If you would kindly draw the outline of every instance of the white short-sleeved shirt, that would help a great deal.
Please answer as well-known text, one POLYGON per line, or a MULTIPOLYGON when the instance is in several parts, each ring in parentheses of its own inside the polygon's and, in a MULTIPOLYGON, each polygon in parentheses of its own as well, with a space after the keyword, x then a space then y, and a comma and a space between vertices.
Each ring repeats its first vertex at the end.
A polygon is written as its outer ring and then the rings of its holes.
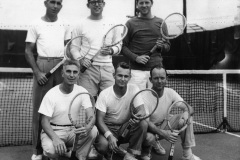
MULTIPOLYGON (((128 84, 126 93, 125 94, 125 95, 120 98, 117 97, 113 89, 113 86, 110 87, 102 91, 99 96, 96 103, 96 108, 101 111, 105 113, 104 122, 107 124, 111 124, 120 125, 126 122, 130 119, 131 114, 130 113, 130 103, 135 94, 139 91, 139 89, 136 85, 130 84, 128 84)), ((138 100, 134 101, 135 102, 134 105, 135 107, 139 106, 143 104, 142 99, 139 98, 138 100)))
POLYGON ((43 19, 38 19, 32 23, 32 26, 28 29, 27 36, 25 42, 27 42, 36 43, 38 55, 44 57, 63 57, 64 53, 64 40, 65 40, 71 39, 71 33, 70 28, 64 21, 59 18, 58 19, 58 20, 54 22, 48 22, 41 20, 43 19))
MULTIPOLYGON (((86 48, 87 43, 83 41, 84 42, 81 42, 73 41, 73 46, 71 49, 71 54, 72 52, 74 58, 77 59, 81 58, 86 56, 86 58, 91 59, 97 54, 103 45, 103 38, 110 28, 111 28, 115 25, 116 25, 115 19, 107 17, 103 17, 102 19, 97 20, 93 20, 89 18, 82 19, 74 28, 72 32, 72 37, 75 37, 79 35, 84 35, 88 40, 91 46, 90 51, 87 46, 86 48), (78 47, 74 47, 74 45, 79 46, 80 43, 81 45, 81 50, 80 52, 78 47)), ((94 59, 93 65, 112 65, 112 56, 110 55, 106 55, 98 54, 94 59)), ((119 31, 115 29, 113 32, 109 32, 105 42, 107 44, 112 44, 112 42, 115 42, 121 39, 121 35, 119 31)), ((114 51, 115 54, 119 54, 121 50, 122 43, 117 44, 117 45, 112 47, 114 51)))
MULTIPOLYGON (((68 111, 70 104, 70 103, 74 97, 76 95, 79 93, 88 92, 86 89, 80 86, 74 84, 74 88, 72 92, 68 94, 65 94, 60 91, 59 85, 57 85, 47 92, 43 99, 38 112, 51 118, 50 122, 55 123, 53 124, 64 125, 71 124, 71 123, 68 117, 68 111)), ((93 107, 91 102, 89 96, 85 95, 86 96, 79 96, 77 97, 72 105, 72 109, 77 111, 76 112, 72 112, 76 114, 79 107, 81 104, 85 109, 91 107, 93 107)))
MULTIPOLYGON (((182 98, 177 92, 170 88, 165 87, 164 89, 163 96, 159 98, 159 102, 158 106, 156 110, 150 117, 150 121, 154 123, 159 123, 163 121, 166 117, 168 109, 173 103, 177 101, 181 101, 183 100, 182 98)), ((152 111, 152 108, 150 108, 150 111, 152 111)))

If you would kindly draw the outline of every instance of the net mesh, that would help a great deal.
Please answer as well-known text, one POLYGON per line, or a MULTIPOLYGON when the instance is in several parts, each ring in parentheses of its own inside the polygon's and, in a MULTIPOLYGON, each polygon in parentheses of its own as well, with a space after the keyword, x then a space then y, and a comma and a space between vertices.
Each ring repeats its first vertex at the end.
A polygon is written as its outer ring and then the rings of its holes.
MULTIPOLYGON (((24 145, 32 143, 31 120, 32 122, 32 73, 30 69, 25 71, 13 69, 7 72, 5 68, 0 68, 0 147, 12 145, 24 145)), ((214 131, 222 124, 224 115, 224 85, 223 74, 201 73, 197 71, 181 71, 181 73, 177 73, 177 71, 169 71, 168 87, 175 89, 183 98, 187 102, 193 107, 195 112, 194 117, 194 129, 195 133, 206 133, 214 131)), ((227 112, 226 111, 228 124, 227 127, 228 131, 240 131, 240 82, 239 84, 240 77, 240 73, 234 74, 227 74, 226 92, 227 112)))

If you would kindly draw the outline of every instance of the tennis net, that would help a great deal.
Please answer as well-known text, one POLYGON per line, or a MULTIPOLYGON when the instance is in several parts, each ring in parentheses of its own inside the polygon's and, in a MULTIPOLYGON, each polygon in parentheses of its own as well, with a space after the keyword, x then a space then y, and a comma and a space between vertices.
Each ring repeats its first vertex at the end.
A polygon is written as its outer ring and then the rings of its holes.
MULTIPOLYGON (((229 131, 240 131, 240 71, 234 70, 168 70, 169 77, 168 80, 168 86, 176 90, 183 98, 187 102, 195 109, 194 120, 194 129, 195 133, 207 133, 216 131, 216 129, 226 129, 229 131)), ((31 129, 32 113, 32 70, 28 68, 0 68, 0 147, 12 145, 24 145, 32 143, 32 133, 31 129)))

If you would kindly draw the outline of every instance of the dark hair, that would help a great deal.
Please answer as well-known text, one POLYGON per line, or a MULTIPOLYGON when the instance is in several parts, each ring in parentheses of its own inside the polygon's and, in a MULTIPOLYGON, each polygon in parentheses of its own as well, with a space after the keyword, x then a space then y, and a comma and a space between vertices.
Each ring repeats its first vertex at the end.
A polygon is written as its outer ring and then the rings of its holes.
MULTIPOLYGON (((137 4, 139 0, 136 0, 136 2, 137 4)), ((152 4, 153 2, 153 0, 149 0, 151 1, 152 4)))
MULTIPOLYGON (((88 0, 88 4, 90 1, 92 0, 88 0)), ((103 3, 104 1, 105 0, 101 0, 103 3)), ((99 1, 100 1, 100 0, 97 0, 99 1)))
POLYGON ((162 64, 157 65, 153 66, 150 70, 150 79, 152 76, 152 72, 155 68, 160 70, 161 69, 163 68, 165 71, 167 78, 168 76, 167 72, 165 68, 162 64))
POLYGON ((69 65, 74 65, 78 67, 79 68, 80 68, 80 64, 78 60, 67 60, 63 63, 63 67, 69 65))
POLYGON ((119 68, 120 67, 124 69, 129 69, 131 71, 130 65, 125 62, 119 62, 116 67, 115 70, 116 72, 117 68, 119 68))

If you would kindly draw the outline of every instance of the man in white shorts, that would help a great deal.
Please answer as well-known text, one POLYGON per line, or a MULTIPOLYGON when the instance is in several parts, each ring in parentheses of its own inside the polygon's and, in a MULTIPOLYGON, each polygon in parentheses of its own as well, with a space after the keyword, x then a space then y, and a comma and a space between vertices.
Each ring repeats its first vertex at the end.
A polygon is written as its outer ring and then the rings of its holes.
MULTIPOLYGON (((193 109, 194 108, 190 107, 190 114, 191 116, 190 123, 184 132, 178 133, 177 130, 184 124, 186 124, 182 122, 187 122, 188 116, 188 112, 185 112, 181 115, 175 115, 171 117, 170 121, 171 125, 175 132, 173 132, 168 128, 167 121, 165 118, 167 115, 167 111, 170 106, 175 102, 179 101, 183 101, 182 97, 175 91, 173 89, 165 87, 167 80, 167 73, 165 69, 162 65, 154 66, 150 71, 150 82, 153 84, 152 89, 158 94, 159 98, 159 105, 155 112, 150 116, 148 123, 149 123, 148 128, 147 139, 145 143, 149 144, 150 143, 155 143, 155 135, 157 134, 160 139, 165 139, 171 143, 177 142, 178 134, 181 136, 183 152, 182 160, 200 160, 200 158, 196 156, 192 153, 192 149, 195 145, 195 140, 194 136, 192 119, 193 109)), ((184 104, 183 107, 180 103, 182 109, 184 109, 184 104)), ((151 108, 148 109, 151 111, 151 108)))
MULTIPOLYGON (((109 16, 103 16, 102 13, 104 8, 106 4, 105 4, 104 0, 88 0, 87 6, 90 10, 91 14, 86 18, 82 19, 74 28, 72 33, 72 37, 75 37, 79 35, 84 35, 88 39, 91 47, 87 55, 84 41, 81 46, 81 51, 77 46, 74 50, 74 46, 71 50, 72 54, 75 59, 80 59, 80 65, 87 68, 84 73, 80 73, 80 77, 78 83, 80 85, 87 89, 96 99, 97 95, 103 90, 114 84, 114 80, 112 75, 114 72, 114 68, 112 62, 112 55, 120 54, 122 44, 120 42, 117 46, 109 47, 102 48, 103 42, 103 38, 109 29, 116 24, 115 19, 109 16), (94 55, 95 57, 91 63, 91 60, 94 55)), ((112 37, 109 37, 109 41, 115 42, 116 39, 120 39, 121 35, 120 32, 116 32, 116 34, 113 34, 112 37)))
POLYGON ((77 149, 74 155, 80 160, 86 160, 88 154, 90 150, 91 146, 95 139, 98 133, 97 129, 94 125, 95 121, 95 116, 93 107, 89 97, 83 95, 80 98, 80 102, 76 104, 73 103, 73 109, 79 107, 81 104, 86 110, 87 121, 89 121, 85 127, 75 128, 71 123, 68 117, 68 110, 71 102, 75 95, 79 94, 77 93, 87 92, 87 90, 80 86, 76 85, 76 83, 79 77, 79 68, 80 66, 78 61, 72 61, 68 60, 64 62, 63 67, 62 73, 63 81, 61 84, 56 86, 47 92, 43 99, 40 107, 39 112, 42 116, 42 120, 41 122, 43 130, 41 134, 41 139, 43 151, 44 155, 45 155, 51 159, 56 159, 61 156, 68 156, 72 153, 68 153, 72 148, 76 134, 78 132, 79 139, 77 149))
MULTIPOLYGON (((142 158, 144 157, 144 153, 142 151, 142 143, 145 139, 147 128, 147 123, 145 120, 139 121, 131 119, 130 106, 130 102, 133 97, 139 90, 138 86, 131 84, 127 84, 131 77, 131 71, 129 65, 124 62, 120 62, 117 66, 114 74, 115 84, 112 86, 102 91, 99 96, 96 103, 97 112, 96 125, 98 128, 100 134, 98 136, 94 144, 99 153, 105 156, 105 158, 110 159, 111 155, 106 153, 111 153, 115 152, 122 153, 121 149, 117 146, 122 143, 129 143, 127 153, 125 153, 124 160, 136 160, 135 157, 139 156, 142 158), (126 137, 125 137, 120 134, 122 128, 130 121, 133 125, 130 130, 126 137)), ((138 99, 135 105, 137 110, 137 115, 145 115, 145 111, 143 103, 141 99, 138 99)))

